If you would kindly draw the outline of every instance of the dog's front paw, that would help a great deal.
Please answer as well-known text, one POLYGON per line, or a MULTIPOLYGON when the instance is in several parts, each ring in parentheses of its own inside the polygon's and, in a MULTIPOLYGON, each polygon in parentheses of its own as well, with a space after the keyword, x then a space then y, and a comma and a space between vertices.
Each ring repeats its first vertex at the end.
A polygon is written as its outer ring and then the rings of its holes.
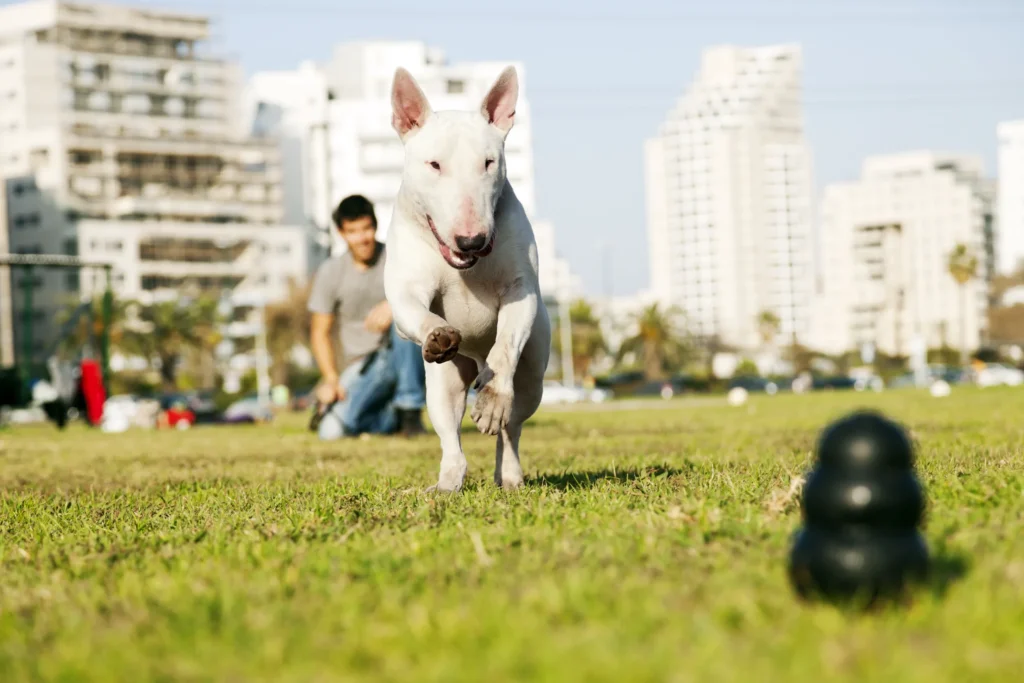
POLYGON ((513 405, 513 396, 512 387, 490 382, 479 389, 471 415, 479 430, 483 433, 491 435, 496 435, 509 424, 513 405))
POLYGON ((433 363, 442 363, 452 360, 457 354, 461 340, 461 335, 457 330, 449 326, 435 328, 429 333, 422 347, 424 360, 433 363))
POLYGON ((437 483, 426 490, 430 493, 456 493, 461 491, 467 473, 468 467, 465 461, 449 466, 442 466, 437 483))

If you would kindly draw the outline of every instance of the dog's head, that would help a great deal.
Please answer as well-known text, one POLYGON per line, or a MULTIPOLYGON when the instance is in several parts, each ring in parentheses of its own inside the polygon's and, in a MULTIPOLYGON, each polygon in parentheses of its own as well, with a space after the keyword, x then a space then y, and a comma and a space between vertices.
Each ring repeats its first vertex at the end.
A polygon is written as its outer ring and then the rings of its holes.
POLYGON ((503 71, 482 101, 478 111, 432 111, 426 97, 409 72, 401 68, 396 71, 392 88, 392 125, 402 140, 405 150, 403 191, 412 202, 436 240, 442 257, 455 269, 467 269, 491 252, 494 238, 494 213, 506 182, 504 142, 513 125, 518 89, 517 74, 512 66, 503 71))

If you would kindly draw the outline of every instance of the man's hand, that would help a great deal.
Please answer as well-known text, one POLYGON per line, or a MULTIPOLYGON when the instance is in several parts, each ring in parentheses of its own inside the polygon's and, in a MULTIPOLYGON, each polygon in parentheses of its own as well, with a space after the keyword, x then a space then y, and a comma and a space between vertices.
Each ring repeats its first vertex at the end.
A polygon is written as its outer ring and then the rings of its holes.
POLYGON ((339 384, 337 379, 325 379, 316 387, 315 394, 317 401, 324 405, 329 405, 337 401, 344 400, 345 396, 345 390, 339 384))
POLYGON ((392 323, 392 313, 389 303, 385 300, 374 307, 367 316, 364 322, 365 328, 372 332, 382 333, 388 330, 392 323))

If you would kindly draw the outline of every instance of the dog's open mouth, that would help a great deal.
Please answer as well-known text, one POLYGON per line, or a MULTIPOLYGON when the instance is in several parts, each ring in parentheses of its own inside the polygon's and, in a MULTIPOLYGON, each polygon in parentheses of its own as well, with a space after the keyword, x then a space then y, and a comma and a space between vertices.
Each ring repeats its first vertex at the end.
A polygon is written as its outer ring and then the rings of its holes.
POLYGON ((471 268, 476 264, 479 259, 485 257, 492 251, 494 239, 493 230, 490 239, 485 247, 479 251, 472 254, 460 252, 448 246, 440 236, 431 217, 427 214, 427 220, 429 227, 439 246, 440 253, 446 262, 452 267, 459 270, 463 270, 471 268))

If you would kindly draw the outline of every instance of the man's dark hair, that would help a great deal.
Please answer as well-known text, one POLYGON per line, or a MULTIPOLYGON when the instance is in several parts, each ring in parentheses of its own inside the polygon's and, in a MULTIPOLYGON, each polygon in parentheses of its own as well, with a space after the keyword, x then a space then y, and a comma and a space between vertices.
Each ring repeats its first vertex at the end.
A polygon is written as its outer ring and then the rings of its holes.
POLYGON ((344 198, 338 205, 332 214, 332 219, 336 228, 341 229, 342 221, 350 221, 362 218, 369 217, 376 228, 377 226, 377 220, 372 202, 362 195, 355 194, 344 198))

